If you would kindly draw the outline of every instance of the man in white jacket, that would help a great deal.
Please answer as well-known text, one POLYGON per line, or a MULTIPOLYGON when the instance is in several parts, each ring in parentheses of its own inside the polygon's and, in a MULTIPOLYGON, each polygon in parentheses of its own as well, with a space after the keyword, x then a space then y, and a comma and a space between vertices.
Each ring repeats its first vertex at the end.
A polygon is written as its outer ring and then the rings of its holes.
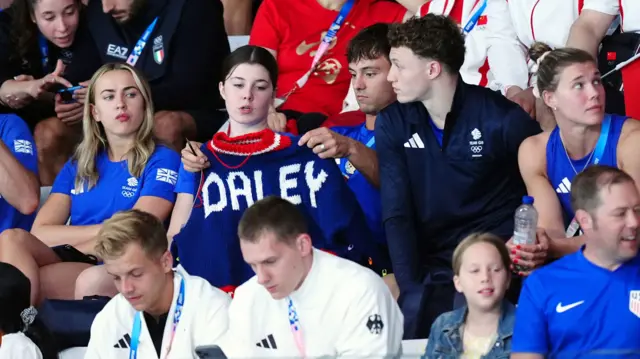
POLYGON ((281 358, 302 357, 346 357, 350 358, 371 357, 380 358, 400 356, 403 331, 403 317, 391 293, 381 278, 369 269, 347 260, 313 248, 304 217, 292 203, 277 197, 267 197, 257 202, 245 211, 239 225, 238 233, 244 260, 254 268, 256 276, 237 288, 229 311, 230 329, 220 342, 220 347, 228 358, 275 357, 281 358))
POLYGON ((202 278, 190 276, 179 267, 176 271, 172 269, 173 258, 168 250, 167 237, 162 223, 153 216, 137 209, 115 214, 111 219, 105 221, 97 239, 96 254, 103 259, 107 271, 113 276, 115 284, 120 294, 113 298, 96 317, 92 325, 90 342, 85 358, 90 359, 114 358, 145 359, 151 358, 174 359, 197 358, 194 350, 197 346, 214 344, 228 328, 228 316, 229 296, 212 286, 202 278))

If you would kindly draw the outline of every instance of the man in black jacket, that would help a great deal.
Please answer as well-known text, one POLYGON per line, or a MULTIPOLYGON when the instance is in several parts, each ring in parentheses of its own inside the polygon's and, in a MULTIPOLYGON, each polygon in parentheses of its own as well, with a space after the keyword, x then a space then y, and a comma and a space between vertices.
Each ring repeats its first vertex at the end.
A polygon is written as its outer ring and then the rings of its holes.
POLYGON ((217 0, 90 0, 88 6, 89 27, 104 62, 125 61, 142 71, 150 83, 156 112, 155 133, 157 137, 179 149, 184 145, 184 138, 204 140, 210 138, 224 122, 224 113, 218 110, 224 107, 218 91, 218 84, 221 80, 221 65, 230 50, 224 26, 222 4, 217 0))

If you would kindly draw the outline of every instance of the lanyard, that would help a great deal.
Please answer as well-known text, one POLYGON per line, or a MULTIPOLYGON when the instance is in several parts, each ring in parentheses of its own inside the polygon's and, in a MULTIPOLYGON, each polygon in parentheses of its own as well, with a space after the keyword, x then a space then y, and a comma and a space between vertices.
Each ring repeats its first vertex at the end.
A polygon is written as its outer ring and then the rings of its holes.
POLYGON ((275 100, 276 107, 278 107, 284 103, 288 97, 297 89, 302 88, 308 80, 311 74, 318 64, 320 60, 324 55, 335 38, 337 33, 340 29, 351 10, 354 4, 355 0, 348 0, 342 7, 338 15, 329 28, 322 40, 314 57, 311 65, 309 71, 296 81, 294 88, 283 96, 275 100))
POLYGON ((150 25, 146 29, 141 37, 137 42, 134 48, 128 58, 126 62, 128 64, 135 67, 135 66, 145 47, 158 21, 158 17, 156 17, 150 25))
MULTIPOLYGON (((351 162, 349 161, 345 158, 341 158, 339 162, 339 166, 342 173, 345 178, 350 178, 350 176, 354 175, 357 171, 351 162)), ((366 143, 366 147, 368 148, 372 148, 372 147, 375 143, 375 136, 372 136, 370 140, 366 143)))
POLYGON ((483 0, 482 4, 480 6, 472 15, 463 29, 464 34, 467 34, 472 31, 474 27, 475 27, 479 20, 479 19, 484 11, 486 9, 488 0, 483 0))
MULTIPOLYGON (((483 0, 483 2, 476 12, 472 14, 472 15, 463 29, 463 32, 465 35, 472 31, 477 24, 482 14, 486 8, 488 0, 483 0)), ((417 17, 422 17, 429 13, 429 10, 432 0, 429 0, 420 7, 418 11, 417 17)), ((444 3, 444 11, 445 13, 448 5, 448 0, 444 3)), ((475 7, 479 0, 477 0, 473 7, 475 7)))
MULTIPOLYGON (((167 356, 171 348, 171 346, 176 333, 177 326, 180 320, 184 304, 185 294, 185 287, 184 278, 181 278, 180 289, 177 299, 173 319, 172 333, 170 339, 169 343, 167 347, 167 356)), ((133 326, 130 345, 130 352, 129 359, 137 359, 137 355, 140 335, 141 331, 141 321, 142 313, 138 311, 135 316, 133 326)))
MULTIPOLYGON (((595 147, 594 151, 594 155, 593 164, 595 165, 599 164, 601 160, 607 143, 610 127, 611 119, 611 115, 606 115, 602 123, 601 128, 601 132, 595 147)), ((572 237, 576 234, 580 227, 575 217, 575 215, 566 230, 565 235, 568 238, 572 237)), ((584 168, 588 167, 590 163, 586 163, 584 168)))
POLYGON ((296 309, 293 303, 291 298, 289 296, 288 301, 288 314, 291 331, 292 333, 301 358, 305 358, 306 356, 304 341, 302 335, 302 331, 300 326, 299 319, 296 309))
POLYGON ((611 120, 611 115, 606 115, 602 123, 601 128, 601 132, 594 151, 594 159, 593 163, 597 165, 602 158, 607 142, 610 128, 611 120))
POLYGON ((49 49, 47 41, 45 37, 41 34, 39 34, 38 41, 41 54, 42 67, 45 74, 48 73, 49 51, 48 52, 49 49))

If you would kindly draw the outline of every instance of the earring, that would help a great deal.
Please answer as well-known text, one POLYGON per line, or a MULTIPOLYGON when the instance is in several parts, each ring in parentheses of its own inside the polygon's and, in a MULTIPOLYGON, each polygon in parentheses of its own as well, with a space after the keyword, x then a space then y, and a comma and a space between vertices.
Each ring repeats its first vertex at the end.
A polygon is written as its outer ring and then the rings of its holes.
POLYGON ((553 111, 557 111, 557 107, 554 106, 553 109, 553 111))

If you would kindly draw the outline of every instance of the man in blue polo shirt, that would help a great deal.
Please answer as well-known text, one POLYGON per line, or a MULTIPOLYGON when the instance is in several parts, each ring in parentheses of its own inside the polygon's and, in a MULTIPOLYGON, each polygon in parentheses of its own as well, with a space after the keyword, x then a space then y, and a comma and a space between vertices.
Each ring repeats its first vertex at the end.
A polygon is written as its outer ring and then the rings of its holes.
POLYGON ((587 357, 592 358, 637 358, 640 352, 640 256, 638 256, 640 212, 640 195, 632 178, 621 170, 607 166, 591 166, 576 176, 571 185, 571 200, 575 215, 584 233, 585 243, 583 249, 533 272, 524 283, 517 310, 512 347, 512 359, 541 359, 546 357, 569 358, 587 357))
POLYGON ((521 107, 489 89, 463 83, 459 75, 465 54, 464 38, 458 26, 446 16, 429 15, 393 26, 389 33, 392 66, 388 78, 397 94, 398 102, 391 104, 378 115, 375 134, 379 163, 383 219, 395 276, 400 288, 400 304, 405 317, 405 338, 427 338, 432 321, 442 313, 453 309, 455 290, 452 283, 451 259, 453 250, 466 235, 475 232, 492 232, 508 241, 513 231, 513 214, 526 190, 518 170, 517 154, 520 143, 526 138, 540 132, 539 126, 521 107))
POLYGON ((19 228, 30 231, 39 202, 40 186, 39 188, 36 148, 28 126, 21 118, 13 114, 0 114, 0 232, 12 228, 19 228))
POLYGON ((347 57, 352 78, 352 84, 360 110, 339 114, 328 119, 325 123, 338 124, 330 129, 323 127, 309 131, 300 139, 299 144, 309 146, 322 158, 335 158, 338 165, 350 188, 354 193, 366 217, 368 225, 372 232, 374 241, 379 245, 386 258, 379 258, 380 263, 372 263, 373 268, 380 271, 393 294, 397 297, 398 293, 397 285, 392 272, 382 220, 379 186, 378 161, 375 148, 374 128, 377 114, 384 108, 396 100, 396 96, 387 78, 391 64, 389 58, 390 46, 387 37, 389 24, 378 23, 364 29, 351 39, 347 48, 347 57), (353 118, 357 116, 362 117, 362 123, 355 126, 341 126, 342 118, 353 118))

